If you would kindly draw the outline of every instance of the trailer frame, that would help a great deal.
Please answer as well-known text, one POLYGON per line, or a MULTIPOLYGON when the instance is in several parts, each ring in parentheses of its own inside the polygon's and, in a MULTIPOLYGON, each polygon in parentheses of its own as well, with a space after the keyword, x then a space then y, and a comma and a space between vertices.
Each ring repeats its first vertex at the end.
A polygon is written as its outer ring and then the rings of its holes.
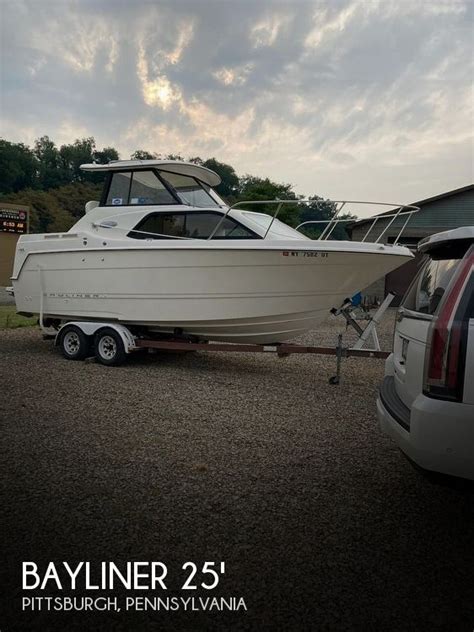
POLYGON ((174 339, 168 340, 156 340, 136 339, 135 344, 136 348, 163 350, 180 352, 193 351, 238 353, 272 353, 281 358, 296 354, 305 354, 330 355, 336 357, 336 373, 328 379, 329 383, 333 385, 339 384, 341 379, 341 367, 343 358, 354 357, 385 359, 389 356, 391 352, 378 349, 362 349, 351 347, 344 347, 343 342, 343 335, 339 333, 337 343, 334 347, 280 343, 276 345, 232 343, 214 343, 194 342, 174 339))

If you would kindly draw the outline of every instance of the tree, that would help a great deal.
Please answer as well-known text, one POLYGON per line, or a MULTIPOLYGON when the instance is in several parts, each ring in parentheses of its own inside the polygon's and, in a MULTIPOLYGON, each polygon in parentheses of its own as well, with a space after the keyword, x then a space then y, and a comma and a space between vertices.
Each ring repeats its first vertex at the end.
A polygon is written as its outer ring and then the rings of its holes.
POLYGON ((45 190, 59 186, 66 183, 69 179, 69 175, 67 170, 62 162, 59 151, 54 142, 46 135, 36 140, 33 151, 38 163, 38 184, 39 188, 45 190))
POLYGON ((106 164, 113 160, 119 160, 119 155, 116 149, 112 147, 106 147, 101 150, 95 150, 93 153, 93 158, 94 162, 101 164, 106 164))
MULTIPOLYGON (((261 178, 256 176, 252 176, 248 174, 239 179, 238 200, 244 200, 259 201, 284 199, 285 200, 298 200, 297 196, 293 190, 291 184, 277 183, 272 181, 268 178, 261 178)), ((299 223, 300 213, 300 207, 296 204, 283 204, 278 214, 278 218, 291 226, 295 226, 299 223)), ((278 208, 277 204, 261 204, 257 205, 248 205, 249 210, 273 215, 278 208)))
POLYGON ((102 187, 101 183, 97 184, 89 182, 80 183, 75 181, 57 189, 48 191, 56 200, 58 206, 69 214, 75 221, 84 215, 86 202, 93 200, 101 200, 102 187))
MULTIPOLYGON (((239 179, 233 167, 230 165, 218 161, 214 158, 210 158, 203 162, 201 160, 201 165, 216 172, 221 178, 221 183, 215 187, 217 192, 222 196, 228 200, 233 198, 237 195, 239 188, 239 179)), ((198 158, 192 159, 197 163, 198 158)))
POLYGON ((87 138, 77 139, 72 144, 66 145, 62 145, 59 151, 64 168, 68 174, 68 182, 82 182, 101 183, 104 179, 104 174, 100 172, 90 172, 81 170, 81 165, 91 163, 107 164, 111 160, 118 160, 119 155, 116 149, 112 147, 107 147, 101 150, 97 150, 95 140, 92 136, 87 138))
MULTIPOLYGON (((308 198, 314 202, 307 205, 302 205, 300 216, 300 223, 310 221, 317 221, 328 220, 323 223, 313 224, 309 224, 299 230, 313 239, 317 239, 328 225, 329 221, 333 217, 337 210, 337 204, 329 199, 325 199, 319 196, 315 195, 308 198)), ((331 238, 338 239, 349 239, 348 234, 345 228, 348 222, 338 222, 331 232, 331 238)), ((357 217, 349 213, 337 215, 337 220, 353 219, 357 217)))
POLYGON ((68 174, 68 180, 76 181, 93 180, 92 174, 83 171, 79 168, 82 164, 94 162, 95 140, 92 136, 87 138, 77 139, 72 144, 66 145, 62 145, 59 151, 63 168, 68 174))
POLYGON ((204 163, 204 161, 198 156, 194 157, 191 157, 187 160, 190 162, 197 165, 202 166, 204 163))
POLYGON ((9 193, 36 186, 38 163, 36 157, 29 147, 22 143, 16 144, 0 139, 0 193, 9 193))
POLYGON ((131 160, 143 160, 158 159, 158 154, 154 153, 151 153, 145 150, 141 150, 139 149, 132 153, 130 157, 131 160))

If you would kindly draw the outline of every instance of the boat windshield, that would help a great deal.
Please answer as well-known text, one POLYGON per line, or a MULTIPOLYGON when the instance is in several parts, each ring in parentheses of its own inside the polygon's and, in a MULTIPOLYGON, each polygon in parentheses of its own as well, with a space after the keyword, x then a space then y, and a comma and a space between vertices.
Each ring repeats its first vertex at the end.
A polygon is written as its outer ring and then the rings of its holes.
POLYGON ((197 207, 224 206, 225 204, 211 188, 203 183, 192 177, 180 174, 160 171, 160 175, 176 192, 181 201, 187 205, 197 207))
POLYGON ((241 211, 242 214, 250 224, 256 224, 260 229, 259 233, 263 228, 266 232, 271 222, 271 226, 269 232, 269 237, 284 239, 286 238, 293 239, 307 240, 309 238, 276 218, 272 221, 272 217, 267 214, 249 211, 241 211))

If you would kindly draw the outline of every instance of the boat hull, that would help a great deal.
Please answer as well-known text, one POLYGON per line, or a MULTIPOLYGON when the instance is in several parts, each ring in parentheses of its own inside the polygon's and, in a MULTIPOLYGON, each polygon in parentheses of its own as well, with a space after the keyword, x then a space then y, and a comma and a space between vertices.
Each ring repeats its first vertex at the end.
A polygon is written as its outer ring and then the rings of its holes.
POLYGON ((44 316, 65 320, 92 320, 145 326, 156 331, 173 332, 178 328, 205 340, 260 343, 284 342, 314 328, 327 317, 329 310, 408 260, 410 256, 388 251, 359 252, 353 248, 348 251, 303 246, 295 243, 292 250, 279 249, 177 248, 143 248, 41 252, 31 252, 13 282, 18 312, 40 313, 42 295, 44 316))

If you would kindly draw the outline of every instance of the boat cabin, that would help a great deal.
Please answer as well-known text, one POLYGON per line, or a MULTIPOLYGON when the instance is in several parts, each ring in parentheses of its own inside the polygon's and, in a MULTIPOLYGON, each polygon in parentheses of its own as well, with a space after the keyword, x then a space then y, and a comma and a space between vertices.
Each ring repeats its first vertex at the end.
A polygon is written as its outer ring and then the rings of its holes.
MULTIPOLYGON (((222 182, 218 174, 200 165, 179 161, 145 160, 112 161, 107 164, 85 164, 80 167, 85 171, 106 172, 106 177, 100 202, 89 202, 86 206, 86 214, 93 212, 95 221, 98 214, 101 220, 99 226, 103 228, 120 228, 129 238, 146 240, 158 239, 262 239, 266 234, 272 217, 262 213, 234 209, 228 212, 228 206, 212 188, 222 182)), ((275 218, 267 234, 273 238, 307 239, 303 235, 275 218)))

